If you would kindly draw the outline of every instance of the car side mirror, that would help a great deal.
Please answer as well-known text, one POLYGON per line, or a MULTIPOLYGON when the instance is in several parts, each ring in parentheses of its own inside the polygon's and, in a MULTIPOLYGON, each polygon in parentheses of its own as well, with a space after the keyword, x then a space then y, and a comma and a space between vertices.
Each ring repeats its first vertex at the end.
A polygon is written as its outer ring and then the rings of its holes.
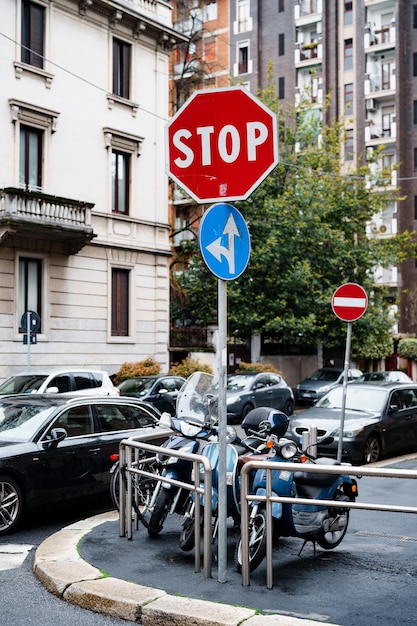
POLYGON ((53 428, 50 432, 47 439, 42 443, 46 444, 46 447, 53 448, 57 447, 59 443, 65 439, 68 435, 66 429, 62 428, 53 428))
POLYGON ((389 413, 395 413, 400 410, 401 407, 397 404, 391 404, 389 407, 389 413))
POLYGON ((46 389, 46 393, 59 393, 59 390, 57 386, 51 386, 46 389))

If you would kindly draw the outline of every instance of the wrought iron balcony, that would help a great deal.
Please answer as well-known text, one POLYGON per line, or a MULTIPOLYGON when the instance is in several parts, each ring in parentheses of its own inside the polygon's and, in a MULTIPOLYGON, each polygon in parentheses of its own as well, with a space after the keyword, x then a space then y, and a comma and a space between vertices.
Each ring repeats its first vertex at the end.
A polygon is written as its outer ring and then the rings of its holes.
POLYGON ((0 190, 0 244, 18 238, 21 243, 23 237, 28 240, 43 240, 51 249, 54 244, 60 245, 65 254, 76 254, 95 237, 91 224, 91 210, 94 205, 89 203, 50 195, 37 191, 29 191, 11 187, 0 190))

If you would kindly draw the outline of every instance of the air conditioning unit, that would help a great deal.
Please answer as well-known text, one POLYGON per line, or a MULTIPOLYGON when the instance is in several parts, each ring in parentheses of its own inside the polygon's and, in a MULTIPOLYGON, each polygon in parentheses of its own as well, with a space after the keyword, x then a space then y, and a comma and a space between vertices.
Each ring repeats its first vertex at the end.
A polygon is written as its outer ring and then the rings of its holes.
POLYGON ((375 111, 376 109, 376 103, 375 99, 371 98, 371 99, 366 100, 366 110, 369 111, 375 111))

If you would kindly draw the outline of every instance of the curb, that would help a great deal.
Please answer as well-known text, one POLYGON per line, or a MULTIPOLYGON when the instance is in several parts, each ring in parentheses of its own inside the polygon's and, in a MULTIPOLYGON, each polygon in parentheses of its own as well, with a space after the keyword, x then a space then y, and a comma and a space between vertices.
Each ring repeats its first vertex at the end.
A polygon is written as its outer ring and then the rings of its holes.
MULTIPOLYGON (((323 622, 278 615, 258 615, 256 610, 201 600, 170 595, 163 590, 149 587, 106 576, 100 570, 86 562, 78 553, 78 545, 82 538, 95 527, 106 522, 118 521, 118 511, 114 511, 92 517, 70 525, 47 538, 36 550, 33 567, 34 573, 47 590, 62 599, 85 609, 148 626, 250 626, 323 626, 323 622)), ((327 626, 337 626, 330 624, 326 622, 327 626)))

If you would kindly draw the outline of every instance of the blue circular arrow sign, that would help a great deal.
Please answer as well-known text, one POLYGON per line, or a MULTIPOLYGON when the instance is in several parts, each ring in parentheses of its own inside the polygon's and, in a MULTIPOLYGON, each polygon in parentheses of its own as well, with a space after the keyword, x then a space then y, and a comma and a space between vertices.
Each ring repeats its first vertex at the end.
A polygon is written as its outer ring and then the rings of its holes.
POLYGON ((240 212, 233 206, 224 203, 220 203, 212 206, 207 210, 202 219, 199 231, 199 243, 202 256, 208 268, 217 277, 224 280, 231 280, 240 276, 247 266, 250 255, 250 237, 246 222, 240 212))

